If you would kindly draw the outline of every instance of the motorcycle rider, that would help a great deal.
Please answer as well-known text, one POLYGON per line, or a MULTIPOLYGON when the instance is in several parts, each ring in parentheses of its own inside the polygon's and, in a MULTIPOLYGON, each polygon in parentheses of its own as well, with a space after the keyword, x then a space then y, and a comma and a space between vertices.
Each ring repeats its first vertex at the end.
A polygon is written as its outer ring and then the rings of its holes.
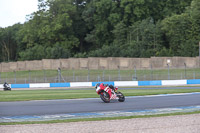
POLYGON ((103 87, 105 90, 107 87, 111 89, 111 91, 107 91, 111 97, 113 93, 114 95, 114 92, 116 92, 118 88, 119 87, 115 87, 112 85, 105 84, 101 83, 102 84, 99 83, 95 85, 95 86, 97 93, 100 89, 101 88, 103 87))
POLYGON ((115 93, 117 91, 118 87, 114 87, 113 85, 109 85, 109 86, 115 93))
POLYGON ((96 91, 97 93, 100 89, 100 83, 98 83, 95 85, 96 91))
POLYGON ((6 81, 3 85, 4 88, 2 88, 6 91, 7 90, 11 90, 11 89, 8 83, 6 81))
MULTIPOLYGON (((116 92, 118 88, 119 87, 115 87, 112 85, 105 84, 101 83, 102 85, 102 86, 111 88, 112 90, 116 92)), ((97 88, 98 87, 100 86, 100 83, 97 83, 95 86, 96 90, 97 88)))

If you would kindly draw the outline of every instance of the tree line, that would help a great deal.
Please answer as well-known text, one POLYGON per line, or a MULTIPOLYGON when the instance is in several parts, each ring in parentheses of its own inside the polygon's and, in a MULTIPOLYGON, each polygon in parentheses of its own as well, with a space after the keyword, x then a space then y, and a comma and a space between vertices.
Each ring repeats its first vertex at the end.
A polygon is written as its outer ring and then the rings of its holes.
POLYGON ((200 0, 116 0, 38 0, 38 10, 27 16, 27 21, 23 24, 18 23, 5 28, 0 28, 0 62, 7 61, 32 60, 65 58, 74 57, 140 57, 163 56, 185 56, 192 57, 198 55, 198 44, 200 40, 200 0))

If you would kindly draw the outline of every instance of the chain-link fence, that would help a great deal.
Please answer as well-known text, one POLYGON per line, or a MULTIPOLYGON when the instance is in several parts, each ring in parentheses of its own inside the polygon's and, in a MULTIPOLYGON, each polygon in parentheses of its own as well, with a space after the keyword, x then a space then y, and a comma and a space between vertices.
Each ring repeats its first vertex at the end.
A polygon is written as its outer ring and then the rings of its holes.
POLYGON ((139 70, 141 69, 125 70, 120 70, 120 68, 117 70, 103 70, 105 69, 99 70, 60 70, 62 69, 55 70, 51 70, 29 71, 22 71, 4 72, 0 73, 0 82, 1 84, 5 82, 14 84, 35 83, 47 83, 68 82, 93 82, 98 81, 96 82, 103 81, 133 81, 140 80, 138 81, 153 80, 165 80, 186 79, 200 79, 200 68, 192 69, 186 68, 186 67, 182 69, 171 69, 169 66, 168 69, 156 70, 152 69, 147 69, 139 70))

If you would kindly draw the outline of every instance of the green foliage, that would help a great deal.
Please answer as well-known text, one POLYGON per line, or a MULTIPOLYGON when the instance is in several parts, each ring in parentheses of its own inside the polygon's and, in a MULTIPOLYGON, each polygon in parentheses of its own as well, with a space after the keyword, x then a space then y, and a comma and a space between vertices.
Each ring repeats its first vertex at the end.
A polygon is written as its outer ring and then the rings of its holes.
POLYGON ((28 21, 21 25, 19 24, 4 28, 0 28, 0 61, 23 60, 31 60, 49 58, 57 59, 58 58, 81 57, 87 57, 91 56, 100 57, 106 57, 110 56, 115 57, 139 57, 162 56, 198 56, 198 43, 200 40, 200 4, 199 0, 132 0, 38 0, 38 11, 29 15, 28 21))
POLYGON ((17 59, 17 46, 18 48, 17 43, 18 39, 17 38, 18 31, 20 30, 22 25, 19 24, 15 24, 15 25, 4 28, 0 28, 0 49, 1 47, 0 56, 0 61, 16 61, 17 59))
POLYGON ((25 51, 19 53, 19 56, 22 58, 19 60, 32 60, 36 59, 37 60, 41 60, 45 55, 44 51, 44 47, 39 45, 37 45, 33 47, 28 49, 25 51))
POLYGON ((162 23, 162 29, 165 33, 166 38, 168 41, 169 48, 170 48, 175 56, 197 56, 198 54, 198 43, 200 39, 200 25, 199 20, 200 18, 198 14, 200 14, 200 9, 198 6, 200 3, 198 0, 193 0, 193 1, 190 8, 188 8, 186 12, 179 15, 174 15, 163 20, 162 23))
POLYGON ((38 6, 42 8, 38 11, 34 13, 33 17, 28 23, 24 24, 24 28, 20 31, 23 44, 24 45, 19 53, 20 59, 21 60, 29 60, 47 58, 66 58, 70 56, 69 52, 72 52, 74 48, 78 47, 79 42, 77 37, 75 37, 72 25, 72 18, 71 18, 75 13, 75 6, 72 6, 71 2, 69 1, 61 0, 58 0, 54 1, 48 1, 45 3, 43 2, 39 3, 42 4, 38 6))

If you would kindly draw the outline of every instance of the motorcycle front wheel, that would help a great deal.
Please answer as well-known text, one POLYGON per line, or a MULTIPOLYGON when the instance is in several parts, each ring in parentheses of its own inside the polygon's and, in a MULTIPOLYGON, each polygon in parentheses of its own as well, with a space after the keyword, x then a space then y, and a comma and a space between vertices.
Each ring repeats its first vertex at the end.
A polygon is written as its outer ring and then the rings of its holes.
POLYGON ((106 103, 109 103, 110 101, 110 97, 108 93, 104 91, 104 93, 103 91, 100 95, 100 97, 102 100, 103 101, 106 103))

